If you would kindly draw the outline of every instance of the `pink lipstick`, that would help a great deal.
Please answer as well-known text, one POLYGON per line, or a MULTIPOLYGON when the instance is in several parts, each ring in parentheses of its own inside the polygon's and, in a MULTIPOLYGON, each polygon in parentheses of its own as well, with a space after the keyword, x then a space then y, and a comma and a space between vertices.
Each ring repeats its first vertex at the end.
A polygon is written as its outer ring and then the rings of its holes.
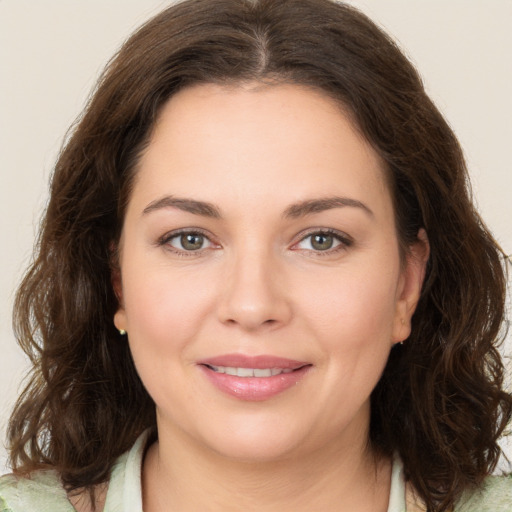
POLYGON ((269 399, 283 392, 296 384, 304 377, 311 367, 310 363, 267 355, 253 356, 248 356, 240 354, 229 354, 203 360, 198 363, 200 368, 211 383, 221 391, 242 400, 251 401, 261 401, 269 399))

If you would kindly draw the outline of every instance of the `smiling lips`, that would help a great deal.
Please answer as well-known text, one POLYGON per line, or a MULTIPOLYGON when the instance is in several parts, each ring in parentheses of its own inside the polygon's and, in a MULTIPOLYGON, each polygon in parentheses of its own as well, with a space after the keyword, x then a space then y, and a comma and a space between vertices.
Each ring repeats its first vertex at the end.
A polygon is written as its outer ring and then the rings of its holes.
POLYGON ((242 400, 251 401, 260 401, 269 399, 279 394, 299 382, 311 368, 311 364, 304 362, 270 356, 246 356, 238 354, 229 354, 205 360, 199 362, 199 366, 211 383, 223 392, 242 400))

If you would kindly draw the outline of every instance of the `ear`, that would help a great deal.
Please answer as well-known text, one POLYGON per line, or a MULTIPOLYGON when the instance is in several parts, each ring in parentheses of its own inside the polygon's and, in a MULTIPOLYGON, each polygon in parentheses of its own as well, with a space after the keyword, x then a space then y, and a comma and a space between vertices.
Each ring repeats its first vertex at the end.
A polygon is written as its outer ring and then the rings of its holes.
POLYGON ((118 308, 114 316, 114 324, 116 328, 120 331, 126 331, 126 315, 124 307, 123 298, 122 288, 121 273, 118 267, 112 270, 111 277, 111 282, 116 296, 118 300, 118 308))
POLYGON ((392 342, 396 343, 404 341, 410 334, 411 330, 411 320, 420 297, 428 260, 430 253, 430 247, 427 235, 424 229, 420 229, 417 236, 417 240, 410 246, 407 252, 404 267, 401 272, 399 283, 397 290, 397 296, 392 335, 392 342))
POLYGON ((126 316, 124 308, 123 292, 121 272, 117 250, 114 246, 111 246, 111 284, 118 302, 118 309, 114 315, 114 325, 119 331, 123 330, 126 331, 126 316))
POLYGON ((126 314, 124 308, 120 306, 119 308, 114 315, 114 324, 117 329, 121 334, 125 334, 127 330, 126 314))

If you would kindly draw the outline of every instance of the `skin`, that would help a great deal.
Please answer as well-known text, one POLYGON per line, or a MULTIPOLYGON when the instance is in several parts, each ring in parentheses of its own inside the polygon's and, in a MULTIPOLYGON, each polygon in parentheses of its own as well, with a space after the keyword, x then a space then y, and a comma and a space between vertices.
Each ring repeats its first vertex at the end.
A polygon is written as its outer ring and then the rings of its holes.
POLYGON ((113 277, 120 304, 114 323, 126 331, 137 370, 156 405, 159 441, 149 449, 143 466, 144 511, 158 511, 173 503, 173 510, 331 510, 386 511, 389 495, 391 462, 377 458, 367 448, 371 393, 384 369, 392 345, 408 338, 410 321, 420 293, 429 246, 423 233, 401 260, 390 193, 380 159, 336 103, 320 93, 300 86, 246 84, 228 87, 209 84, 187 88, 171 98, 162 111, 141 160, 120 239, 120 273, 113 277), (221 392, 205 376, 197 361, 231 352, 250 355, 266 354, 307 362, 311 368, 295 386, 265 401, 245 401, 221 392), (290 211, 292 205, 336 196, 350 200, 348 205, 322 206, 316 212, 290 211), (170 204, 169 197, 206 202, 215 207, 217 217, 170 204), (176 229, 202 233, 197 250, 186 250, 176 229), (333 229, 337 235, 321 239, 324 245, 313 245, 311 234, 333 229))

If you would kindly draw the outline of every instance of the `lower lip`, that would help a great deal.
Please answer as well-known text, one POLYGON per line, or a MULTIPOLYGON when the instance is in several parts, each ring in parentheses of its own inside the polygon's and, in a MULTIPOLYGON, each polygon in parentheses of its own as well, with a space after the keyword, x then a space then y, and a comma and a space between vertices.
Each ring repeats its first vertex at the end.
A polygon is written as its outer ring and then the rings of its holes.
POLYGON ((260 401, 267 400, 283 392, 299 383, 310 369, 310 365, 305 366, 290 373, 284 373, 269 377, 240 377, 217 372, 204 365, 199 366, 211 383, 221 391, 238 399, 248 401, 260 401))

